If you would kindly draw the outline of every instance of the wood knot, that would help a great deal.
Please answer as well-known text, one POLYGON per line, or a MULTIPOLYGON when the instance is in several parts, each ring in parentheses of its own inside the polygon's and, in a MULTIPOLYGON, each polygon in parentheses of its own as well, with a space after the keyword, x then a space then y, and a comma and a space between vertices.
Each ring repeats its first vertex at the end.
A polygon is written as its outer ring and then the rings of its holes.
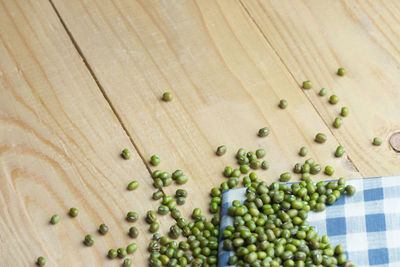
POLYGON ((400 132, 396 132, 394 133, 393 133, 389 140, 390 146, 391 144, 392 149, 398 153, 400 153, 400 132))

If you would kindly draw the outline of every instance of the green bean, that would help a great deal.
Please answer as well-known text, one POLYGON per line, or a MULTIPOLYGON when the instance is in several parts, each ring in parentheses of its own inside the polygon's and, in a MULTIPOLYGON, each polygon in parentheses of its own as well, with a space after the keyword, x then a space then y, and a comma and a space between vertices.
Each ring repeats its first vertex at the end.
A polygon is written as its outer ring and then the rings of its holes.
POLYGON ((171 217, 175 219, 176 220, 180 218, 181 217, 181 213, 178 209, 174 208, 176 209, 172 209, 171 212, 171 217))
POLYGON ((241 165, 248 165, 250 161, 248 160, 250 159, 245 156, 241 156, 237 159, 237 163, 241 165))
POLYGON ((187 197, 187 193, 188 194, 186 190, 184 189, 177 189, 175 193, 175 196, 178 197, 187 197))
POLYGON ((300 156, 305 157, 306 156, 308 152, 308 148, 304 146, 300 148, 299 153, 300 156))
POLYGON ((224 145, 222 145, 218 147, 216 151, 216 155, 221 156, 225 154, 227 150, 227 147, 224 145))
POLYGON ((320 97, 321 96, 325 96, 327 93, 327 89, 325 88, 321 88, 319 92, 320 97))
POLYGON ((160 161, 160 158, 156 155, 152 155, 150 159, 150 163, 154 166, 155 166, 159 165, 160 161))
POLYGON ((256 157, 259 158, 259 159, 264 157, 266 153, 264 149, 260 148, 261 149, 257 149, 256 152, 256 157))
POLYGON ((176 183, 180 185, 184 184, 188 181, 188 177, 185 175, 181 175, 177 177, 176 182, 176 183))
POLYGON ((121 257, 121 259, 126 257, 127 255, 127 253, 125 249, 123 248, 118 248, 117 250, 117 254, 120 259, 121 257))
POLYGON ((168 213, 169 211, 169 210, 168 206, 164 205, 160 205, 158 209, 158 213, 162 215, 164 215, 168 213))
POLYGON ((339 76, 344 76, 346 74, 346 70, 343 68, 338 68, 337 73, 339 76))
POLYGON ((130 267, 132 264, 132 260, 128 258, 126 259, 124 259, 123 263, 123 267, 130 267))
POLYGON ((336 128, 340 128, 343 122, 343 119, 340 117, 336 117, 333 123, 333 126, 336 128))
POLYGON ((137 228, 133 226, 129 228, 129 233, 128 231, 129 236, 133 238, 137 238, 139 234, 139 232, 137 228))
POLYGON ((334 168, 333 167, 328 165, 328 166, 325 167, 324 173, 330 176, 333 175, 334 171, 334 168))
POLYGON ((300 163, 296 163, 293 169, 293 172, 296 173, 301 173, 302 171, 302 165, 300 163))
POLYGON ((246 152, 245 149, 242 148, 238 149, 238 150, 236 154, 236 158, 239 159, 240 157, 244 157, 246 156, 246 152))
POLYGON ((182 170, 175 170, 172 174, 172 179, 175 180, 179 177, 179 176, 184 174, 182 170))
POLYGON ((130 182, 127 187, 127 190, 131 191, 136 189, 140 186, 139 185, 138 181, 135 180, 135 181, 130 182))
POLYGON ((344 152, 344 147, 342 146, 338 146, 335 152, 335 157, 342 157, 345 151, 344 152))
POLYGON ((331 95, 329 99, 329 102, 332 104, 337 104, 339 101, 339 99, 337 95, 331 95))
POLYGON ((98 229, 98 232, 103 235, 107 234, 108 230, 109 230, 108 226, 105 224, 101 224, 98 229))
POLYGON ((159 189, 163 187, 164 184, 162 179, 160 178, 156 178, 154 181, 153 185, 154 187, 159 189))
POLYGON ((378 137, 375 137, 373 140, 373 145, 378 146, 380 146, 382 143, 382 139, 378 137))
POLYGON ((311 81, 307 80, 308 81, 304 81, 302 85, 302 88, 305 89, 311 89, 312 88, 312 84, 311 81))
POLYGON ((181 229, 178 227, 180 226, 174 225, 170 228, 170 230, 169 234, 171 238, 176 239, 179 237, 181 233, 181 229))
POLYGON ((266 162, 265 160, 261 162, 261 168, 265 170, 269 169, 270 165, 267 161, 266 162))
POLYGON ((223 173, 225 177, 230 177, 232 173, 233 169, 229 166, 226 166, 223 173))
POLYGON ((327 140, 327 136, 326 135, 322 133, 318 133, 315 137, 315 141, 318 143, 323 143, 327 140))
POLYGON ((178 205, 182 205, 185 204, 186 200, 186 198, 184 197, 178 197, 176 201, 176 202, 178 205))
POLYGON ((347 259, 347 257, 345 253, 342 253, 337 256, 337 260, 339 264, 345 264, 347 259))
POLYGON ((37 258, 36 264, 39 266, 45 266, 46 262, 46 259, 42 256, 41 256, 37 258))
POLYGON ((59 215, 56 214, 52 216, 50 220, 50 223, 53 224, 57 224, 58 223, 60 219, 59 215))
POLYGON ((258 135, 259 137, 263 137, 268 136, 270 132, 269 128, 265 127, 260 129, 259 128, 258 135))
POLYGON ((254 160, 250 162, 250 169, 251 167, 254 171, 255 170, 261 167, 261 162, 257 160, 254 160))
POLYGON ((154 233, 158 231, 160 226, 159 227, 159 223, 157 222, 153 222, 149 227, 149 231, 152 233, 154 233))
POLYGON ((126 249, 127 254, 131 254, 135 252, 136 251, 138 247, 136 243, 132 243, 128 245, 126 249))
POLYGON ((282 173, 280 176, 280 181, 283 182, 288 182, 291 178, 291 174, 288 172, 284 172, 286 173, 282 173))
POLYGON ((247 165, 241 165, 240 167, 240 171, 242 174, 246 174, 250 171, 250 167, 247 165))
POLYGON ((156 170, 152 172, 152 177, 153 179, 158 178, 159 178, 159 177, 162 172, 160 170, 156 170))
POLYGON ((176 208, 177 204, 175 200, 170 200, 172 201, 168 202, 167 206, 169 209, 170 210, 174 210, 176 208))
POLYGON ((311 168, 310 164, 306 163, 302 165, 301 168, 301 172, 304 173, 310 173, 311 168))
POLYGON ((233 170, 230 177, 240 177, 241 173, 242 172, 238 169, 233 169, 233 170))
POLYGON ((114 249, 110 249, 108 252, 107 256, 109 257, 107 258, 113 259, 117 257, 118 255, 116 250, 114 249))
POLYGON ((170 196, 164 196, 162 200, 162 204, 166 205, 167 204, 169 203, 174 199, 170 196))
POLYGON ((168 177, 162 180, 164 188, 165 187, 171 185, 173 183, 173 179, 170 177, 168 177))
POLYGON ((70 208, 69 213, 69 214, 71 217, 75 217, 78 216, 79 212, 77 208, 70 208))
POLYGON ((163 92, 162 99, 163 101, 168 102, 172 101, 173 100, 173 96, 171 92, 165 92, 164 94, 163 92))
POLYGON ((315 164, 315 160, 312 158, 310 158, 306 160, 305 163, 306 164, 310 165, 310 167, 315 164))
POLYGON ((349 109, 346 107, 342 107, 341 110, 341 116, 346 117, 347 117, 349 113, 349 109))
POLYGON ((92 235, 86 235, 84 239, 84 241, 83 241, 86 246, 92 246, 94 243, 94 237, 93 239, 92 235))
POLYGON ((257 158, 256 154, 253 152, 251 151, 247 153, 246 156, 249 160, 250 161, 256 160, 257 158))
POLYGON ((261 162, 257 160, 254 160, 250 162, 250 167, 253 169, 257 169, 261 167, 261 162))
POLYGON ((348 196, 350 196, 354 195, 356 191, 355 187, 351 185, 347 185, 345 188, 345 191, 348 196))
POLYGON ((319 164, 315 164, 311 166, 310 169, 310 173, 315 175, 316 174, 320 172, 321 170, 321 166, 319 164))
POLYGON ((139 216, 137 212, 133 212, 132 211, 128 212, 126 216, 126 220, 130 222, 134 222, 138 220, 139 216))
POLYGON ((326 207, 324 203, 317 203, 315 207, 315 210, 318 212, 324 211, 326 207))
POLYGON ((124 160, 130 159, 131 155, 130 151, 126 148, 122 150, 121 154, 122 158, 126 159, 124 160))
POLYGON ((152 196, 152 198, 155 200, 157 200, 161 199, 164 195, 164 193, 163 192, 159 190, 159 191, 154 192, 152 196))
POLYGON ((281 109, 287 109, 285 108, 289 105, 288 104, 287 100, 283 99, 281 101, 280 99, 279 106, 281 109))

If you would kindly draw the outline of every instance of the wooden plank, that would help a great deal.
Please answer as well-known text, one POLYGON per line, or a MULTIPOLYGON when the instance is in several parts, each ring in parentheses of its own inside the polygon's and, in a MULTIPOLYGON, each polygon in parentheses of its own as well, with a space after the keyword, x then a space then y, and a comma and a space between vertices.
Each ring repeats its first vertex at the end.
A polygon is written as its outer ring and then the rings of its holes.
MULTIPOLYGON (((267 181, 275 181, 280 173, 291 169, 296 162, 304 160, 297 155, 298 149, 304 145, 310 146, 310 155, 321 163, 333 165, 337 171, 336 175, 351 177, 360 176, 346 157, 339 159, 332 157, 338 143, 313 108, 240 4, 233 1, 177 1, 173 3, 161 1, 86 1, 74 0, 68 1, 54 0, 55 5, 110 100, 135 141, 139 151, 148 159, 153 153, 159 155, 162 161, 159 168, 171 171, 177 168, 183 169, 192 178, 185 188, 189 190, 188 202, 184 207, 186 214, 196 207, 207 209, 207 196, 210 189, 224 181, 221 172, 226 164, 233 164, 233 154, 240 146, 253 150, 259 147, 267 148, 267 158, 271 163, 271 170, 261 173, 267 181), (214 155, 215 148, 224 142, 229 148, 229 155, 219 158, 214 155), (314 143, 313 138, 317 132, 326 132, 329 141, 324 145, 314 143), (266 138, 257 138, 257 130, 268 125, 272 130, 272 134, 266 138), (170 103, 161 102, 160 96, 166 91, 172 91, 176 98, 170 103), (290 104, 287 110, 280 110, 277 106, 280 98, 286 98, 290 104)), ((166 189, 171 193, 178 187, 174 186, 166 189)), ((329 178, 321 174, 318 179, 329 178)))
MULTIPOLYGON (((133 240, 126 235, 130 224, 123 219, 127 211, 135 210, 142 214, 154 204, 148 201, 152 188, 149 173, 81 59, 48 1, 17 1, 0 1, 0 146, 1 163, 0 176, 0 266, 33 266, 39 254, 45 256, 49 266, 115 266, 115 261, 106 260, 107 249, 124 247, 133 240), (89 249, 81 243, 86 234, 93 234, 96 244, 89 249), (140 190, 128 192, 125 185, 134 178, 140 182, 140 190), (123 147, 128 147, 132 153, 132 158, 125 162, 118 156, 123 147), (105 236, 100 236, 96 231, 100 223, 106 223, 111 231, 105 236), (72 219, 66 214, 71 206, 80 209, 79 217, 72 219), (56 225, 49 225, 50 217, 56 213, 60 215, 61 221, 56 225)), ((141 246, 134 258, 138 266, 146 266, 145 245, 149 239, 145 223, 141 220, 137 224, 141 234, 137 241, 141 246)))
POLYGON ((400 174, 399 156, 390 146, 388 141, 392 134, 400 129, 400 110, 398 104, 400 100, 400 75, 399 71, 400 55, 397 44, 400 40, 399 7, 397 1, 343 1, 337 2, 312 0, 308 1, 241 1, 260 29, 299 84, 304 80, 313 80, 316 89, 304 92, 319 112, 336 137, 344 146, 350 157, 364 177, 400 174), (340 103, 335 106, 326 105, 327 97, 321 98, 315 93, 322 87, 328 88, 330 94, 335 93, 340 97, 340 103), (344 119, 344 125, 337 130, 330 126, 342 106, 349 106, 350 116, 344 119), (344 78, 334 75, 338 67, 344 67, 349 72, 344 78), (384 140, 382 147, 375 147, 370 144, 376 135, 384 140))

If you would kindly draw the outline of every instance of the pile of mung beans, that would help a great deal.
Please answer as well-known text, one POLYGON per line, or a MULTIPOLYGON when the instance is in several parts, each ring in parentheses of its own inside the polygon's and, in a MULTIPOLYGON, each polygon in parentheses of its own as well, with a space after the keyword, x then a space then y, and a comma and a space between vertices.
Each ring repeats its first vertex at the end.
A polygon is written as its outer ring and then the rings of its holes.
MULTIPOLYGON (((162 215, 170 213, 175 222, 170 228, 168 236, 163 236, 156 233, 159 228, 155 211, 149 211, 146 216, 146 220, 150 225, 149 231, 155 233, 148 247, 150 253, 149 265, 153 267, 162 266, 217 266, 218 254, 221 196, 221 191, 238 187, 241 179, 242 185, 247 188, 246 193, 246 201, 242 204, 236 199, 228 209, 228 214, 233 217, 234 224, 222 229, 223 249, 236 252, 229 260, 230 265, 255 267, 262 266, 336 266, 342 264, 354 266, 349 263, 341 245, 334 246, 330 244, 327 236, 319 237, 315 228, 306 221, 309 211, 319 212, 325 210, 326 205, 331 205, 343 194, 350 196, 355 193, 355 188, 350 185, 345 185, 344 177, 336 181, 314 183, 310 178, 310 174, 317 174, 322 168, 311 158, 307 159, 303 165, 295 164, 294 173, 301 173, 302 182, 289 184, 275 182, 269 185, 260 179, 256 173, 249 171, 262 168, 270 164, 263 159, 266 153, 264 149, 247 152, 241 147, 235 155, 239 168, 225 167, 222 174, 226 177, 227 181, 222 182, 219 188, 212 188, 210 192, 211 201, 209 211, 214 214, 209 222, 198 207, 194 209, 190 220, 183 219, 177 207, 178 199, 187 197, 187 191, 183 189, 178 189, 175 194, 175 198, 166 195, 160 190, 153 193, 153 199, 162 201, 157 212, 162 215), (176 242, 178 237, 183 237, 184 241, 176 242)), ((162 179, 154 186, 160 189, 164 186, 168 186, 170 182, 165 183, 170 174, 156 170, 152 173, 155 180, 162 179)), ((285 182, 290 180, 291 176, 290 171, 281 175, 280 180, 285 182)), ((225 146, 220 146, 215 153, 220 156, 228 150, 225 146)), ((179 176, 184 175, 182 171, 178 170, 171 175, 173 180, 177 180, 179 176)), ((308 148, 302 147, 298 153, 302 156, 306 156, 308 148)))

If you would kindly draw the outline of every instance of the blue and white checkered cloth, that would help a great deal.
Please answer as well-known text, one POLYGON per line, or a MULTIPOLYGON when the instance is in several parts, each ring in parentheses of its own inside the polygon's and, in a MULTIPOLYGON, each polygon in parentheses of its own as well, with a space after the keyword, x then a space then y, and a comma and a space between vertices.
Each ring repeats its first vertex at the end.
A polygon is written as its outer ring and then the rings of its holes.
MULTIPOLYGON (((357 191, 353 197, 342 196, 332 205, 327 207, 324 212, 309 212, 308 220, 310 224, 315 226, 321 236, 326 234, 330 237, 330 241, 333 245, 342 244, 349 258, 357 267, 365 266, 388 267, 400 267, 400 176, 394 176, 392 177, 384 177, 357 179, 348 180, 347 184, 354 185, 357 191)), ((233 225, 233 218, 227 215, 227 211, 233 200, 244 201, 246 188, 241 188, 224 191, 222 195, 221 232, 229 225, 233 225)), ((220 242, 218 267, 228 266, 228 259, 234 253, 223 250, 222 242, 220 242)))

